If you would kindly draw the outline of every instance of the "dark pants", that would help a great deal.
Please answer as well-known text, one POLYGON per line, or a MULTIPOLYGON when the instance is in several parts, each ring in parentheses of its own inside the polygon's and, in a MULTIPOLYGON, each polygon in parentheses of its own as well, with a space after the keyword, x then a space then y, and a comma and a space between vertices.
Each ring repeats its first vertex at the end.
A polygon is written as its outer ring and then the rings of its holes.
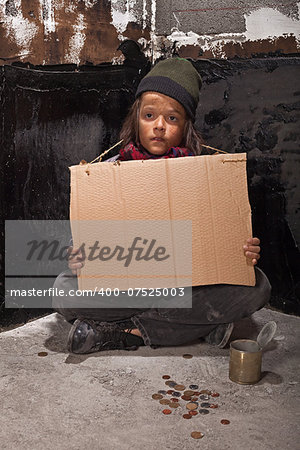
MULTIPOLYGON (((262 308, 269 300, 271 292, 271 286, 267 277, 259 268, 255 267, 256 285, 252 287, 244 286, 221 284, 216 285, 196 286, 192 288, 192 308, 152 308, 144 309, 122 308, 77 308, 74 304, 74 297, 69 299, 64 296, 63 305, 60 297, 53 297, 53 308, 69 321, 78 318, 85 318, 109 322, 125 322, 128 318, 128 328, 131 321, 139 330, 143 338, 145 345, 178 345, 187 343, 210 333, 218 324, 234 322, 249 316, 256 311, 262 308), (68 301, 72 302, 72 307, 68 307, 68 301)), ((54 284, 54 288, 68 290, 77 288, 77 278, 70 276, 70 272, 63 272, 57 278, 54 284)), ((82 298, 78 298, 75 302, 83 302, 82 298)))

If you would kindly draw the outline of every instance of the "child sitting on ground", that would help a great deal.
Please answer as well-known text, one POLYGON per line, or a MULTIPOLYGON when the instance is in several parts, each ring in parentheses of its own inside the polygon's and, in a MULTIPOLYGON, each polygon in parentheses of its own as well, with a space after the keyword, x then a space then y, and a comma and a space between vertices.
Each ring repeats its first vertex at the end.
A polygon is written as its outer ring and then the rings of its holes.
MULTIPOLYGON (((227 285, 193 286, 192 291, 192 308, 151 308, 145 309, 123 308, 109 308, 89 309, 68 307, 68 298, 64 296, 64 305, 54 308, 73 324, 68 339, 68 350, 74 353, 86 353, 110 349, 134 349, 141 345, 162 346, 183 344, 205 336, 206 342, 223 348, 229 340, 233 327, 233 322, 249 316, 268 302, 271 289, 270 284, 265 274, 255 266, 256 283, 254 287, 227 285)), ((201 85, 201 79, 197 71, 189 61, 179 58, 172 58, 160 62, 141 80, 136 93, 136 99, 124 123, 121 133, 123 146, 118 155, 108 161, 119 160, 123 161, 145 159, 170 158, 200 155, 202 139, 193 126, 201 85)), ((249 237, 243 248, 246 256, 255 265, 260 257, 259 239, 249 237)), ((65 273, 59 275, 54 286, 65 291, 74 287, 77 282, 77 278, 65 273)), ((69 268, 75 276, 85 263, 77 249, 72 249, 69 268)))

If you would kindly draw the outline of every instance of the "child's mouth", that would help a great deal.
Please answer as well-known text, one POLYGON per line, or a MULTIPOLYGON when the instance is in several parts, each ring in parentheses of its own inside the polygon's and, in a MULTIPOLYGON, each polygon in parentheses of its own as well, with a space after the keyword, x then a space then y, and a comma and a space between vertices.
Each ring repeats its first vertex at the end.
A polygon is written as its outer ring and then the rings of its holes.
POLYGON ((162 138, 152 138, 151 141, 162 142, 165 140, 162 138))

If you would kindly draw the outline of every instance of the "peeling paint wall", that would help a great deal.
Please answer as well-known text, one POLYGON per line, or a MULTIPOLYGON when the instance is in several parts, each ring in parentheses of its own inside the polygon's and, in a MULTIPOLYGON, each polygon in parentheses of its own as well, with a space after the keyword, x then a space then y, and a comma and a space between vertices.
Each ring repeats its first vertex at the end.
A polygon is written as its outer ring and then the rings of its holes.
POLYGON ((146 2, 142 0, 126 0, 121 1, 93 0, 76 1, 68 0, 1 0, 0 5, 0 56, 2 65, 17 61, 28 62, 35 65, 41 65, 66 64, 71 63, 79 65, 88 62, 95 64, 112 61, 121 56, 121 52, 116 50, 121 41, 128 38, 137 39, 143 38, 148 41, 150 36, 146 18, 148 13, 146 2))
POLYGON ((195 58, 215 58, 250 57, 261 53, 288 54, 298 53, 300 46, 300 2, 295 1, 263 0, 254 0, 246 2, 242 0, 205 0, 200 2, 196 0, 168 0, 162 1, 149 0, 0 0, 0 64, 9 64, 16 61, 29 62, 34 65, 73 64, 84 64, 88 62, 95 64, 106 62, 123 63, 123 56, 117 49, 120 43, 129 38, 139 42, 146 55, 153 61, 162 56, 169 56, 176 53, 182 56, 195 58))
MULTIPOLYGON (((208 2, 209 6, 198 9, 176 9, 173 13, 174 19, 170 33, 167 37, 172 43, 176 42, 176 46, 180 55, 197 57, 198 56, 221 58, 238 56, 250 57, 254 54, 274 52, 289 53, 298 53, 300 46, 300 24, 299 17, 300 3, 292 2, 283 7, 281 2, 254 2, 247 2, 247 7, 242 5, 245 2, 235 2, 236 6, 228 6, 228 3, 222 5, 223 2, 208 2), (270 6, 264 8, 264 4, 270 6)), ((185 2, 194 4, 200 2, 185 2)), ((170 2, 173 4, 178 2, 170 2)))
MULTIPOLYGON (((219 20, 217 20, 218 16, 214 18, 216 33, 201 33, 201 25, 198 33, 191 31, 187 31, 186 23, 179 21, 180 15, 175 16, 177 25, 168 36, 168 40, 176 43, 179 50, 179 54, 187 56, 188 52, 192 52, 194 56, 197 56, 196 49, 199 56, 221 58, 237 56, 251 57, 253 53, 263 52, 267 53, 271 51, 275 52, 280 51, 283 53, 298 53, 300 46, 300 27, 299 14, 295 17, 290 17, 279 11, 270 7, 266 8, 263 7, 241 14, 240 8, 231 8, 211 8, 203 12, 219 13, 219 20), (232 22, 232 14, 236 16, 233 24, 232 22), (237 28, 238 32, 232 31, 237 28)), ((202 23, 205 19, 206 14, 203 14, 202 23)), ((208 26, 207 28, 208 32, 212 28, 208 26)), ((297 6, 299 10, 300 2, 297 6)))

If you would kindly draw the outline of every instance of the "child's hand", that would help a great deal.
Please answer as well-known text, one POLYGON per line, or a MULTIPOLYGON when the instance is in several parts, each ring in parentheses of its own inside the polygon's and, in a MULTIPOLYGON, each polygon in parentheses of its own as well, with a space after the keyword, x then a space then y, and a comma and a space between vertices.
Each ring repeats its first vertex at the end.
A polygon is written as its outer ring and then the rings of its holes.
POLYGON ((77 270, 81 269, 84 265, 84 259, 85 259, 80 249, 73 249, 73 247, 69 247, 68 250, 68 255, 69 253, 68 260, 68 266, 69 268, 72 272, 72 274, 77 275, 77 270))
POLYGON ((256 265, 260 257, 260 245, 259 247, 260 242, 259 238, 253 237, 255 238, 251 238, 247 239, 247 244, 243 246, 243 249, 246 257, 252 260, 252 265, 256 265))

